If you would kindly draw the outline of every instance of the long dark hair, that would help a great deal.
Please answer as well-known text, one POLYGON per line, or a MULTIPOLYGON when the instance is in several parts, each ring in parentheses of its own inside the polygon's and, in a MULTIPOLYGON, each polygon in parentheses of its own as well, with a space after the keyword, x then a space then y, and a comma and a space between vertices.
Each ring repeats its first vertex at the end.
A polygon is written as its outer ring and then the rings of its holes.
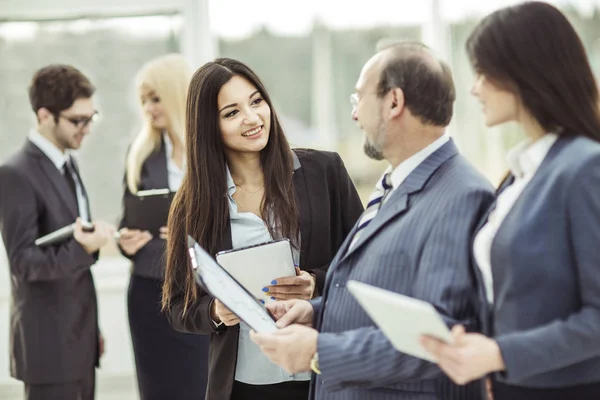
POLYGON ((496 85, 517 94, 527 110, 547 132, 573 136, 580 135, 600 142, 600 108, 597 85, 583 45, 575 30, 563 14, 553 6, 543 2, 528 2, 501 9, 485 17, 477 26, 467 40, 466 47, 470 61, 475 71, 483 75, 496 85))
POLYGON ((199 295, 189 263, 186 243, 188 234, 212 255, 218 252, 229 223, 229 209, 227 196, 225 148, 218 120, 218 95, 222 86, 235 76, 243 77, 255 86, 271 109, 271 119, 268 143, 260 154, 261 165, 264 177, 265 194, 261 205, 262 216, 273 216, 275 226, 267 225, 272 237, 287 236, 294 244, 298 233, 298 215, 292 182, 293 160, 291 149, 267 91, 258 76, 248 67, 239 61, 227 58, 219 58, 204 65, 196 71, 191 80, 187 99, 186 122, 186 144, 187 164, 185 176, 173 202, 168 221, 169 237, 167 248, 167 262, 163 292, 163 307, 168 309, 174 297, 183 295, 184 311, 199 295))

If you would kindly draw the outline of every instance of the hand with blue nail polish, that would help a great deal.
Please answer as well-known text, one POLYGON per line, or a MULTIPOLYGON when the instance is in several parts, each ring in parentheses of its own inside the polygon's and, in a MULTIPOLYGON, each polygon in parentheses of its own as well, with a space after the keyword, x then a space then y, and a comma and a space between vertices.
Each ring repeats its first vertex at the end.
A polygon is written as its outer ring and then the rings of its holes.
POLYGON ((273 280, 270 285, 263 289, 264 292, 274 300, 286 300, 295 299, 308 300, 314 297, 316 285, 316 277, 305 271, 301 271, 296 265, 296 276, 278 278, 273 280))

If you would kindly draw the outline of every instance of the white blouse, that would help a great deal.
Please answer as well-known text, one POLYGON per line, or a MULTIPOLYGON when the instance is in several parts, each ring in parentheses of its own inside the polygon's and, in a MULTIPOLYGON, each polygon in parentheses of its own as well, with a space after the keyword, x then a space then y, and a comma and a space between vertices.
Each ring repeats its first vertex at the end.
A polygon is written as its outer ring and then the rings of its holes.
POLYGON ((173 145, 170 139, 168 134, 165 132, 163 135, 164 140, 167 163, 168 182, 169 190, 173 192, 177 191, 181 185, 184 173, 185 167, 185 157, 183 163, 183 170, 178 167, 172 158, 173 149, 173 145))

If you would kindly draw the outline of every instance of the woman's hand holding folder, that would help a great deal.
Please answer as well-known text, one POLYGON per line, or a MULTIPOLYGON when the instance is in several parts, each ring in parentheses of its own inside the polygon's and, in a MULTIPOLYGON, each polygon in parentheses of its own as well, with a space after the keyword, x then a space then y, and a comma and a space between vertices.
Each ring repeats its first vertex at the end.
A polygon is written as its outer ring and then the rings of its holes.
POLYGON ((302 271, 296 266, 296 276, 278 278, 278 279, 272 281, 271 285, 264 287, 265 295, 275 300, 285 300, 296 299, 309 300, 313 298, 314 296, 316 285, 316 277, 305 271, 302 271))

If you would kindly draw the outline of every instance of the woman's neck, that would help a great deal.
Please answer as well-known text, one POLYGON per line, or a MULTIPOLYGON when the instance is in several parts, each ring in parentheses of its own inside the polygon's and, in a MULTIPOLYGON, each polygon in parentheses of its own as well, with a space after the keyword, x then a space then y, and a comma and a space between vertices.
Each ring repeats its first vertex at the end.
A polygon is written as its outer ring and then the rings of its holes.
POLYGON ((249 153, 241 154, 228 154, 227 157, 229 169, 233 180, 236 185, 242 186, 247 189, 259 187, 264 185, 264 179, 260 157, 260 153, 249 153))
POLYGON ((533 143, 542 137, 547 133, 545 130, 534 117, 529 114, 525 114, 520 120, 519 122, 523 129, 526 135, 533 143))

